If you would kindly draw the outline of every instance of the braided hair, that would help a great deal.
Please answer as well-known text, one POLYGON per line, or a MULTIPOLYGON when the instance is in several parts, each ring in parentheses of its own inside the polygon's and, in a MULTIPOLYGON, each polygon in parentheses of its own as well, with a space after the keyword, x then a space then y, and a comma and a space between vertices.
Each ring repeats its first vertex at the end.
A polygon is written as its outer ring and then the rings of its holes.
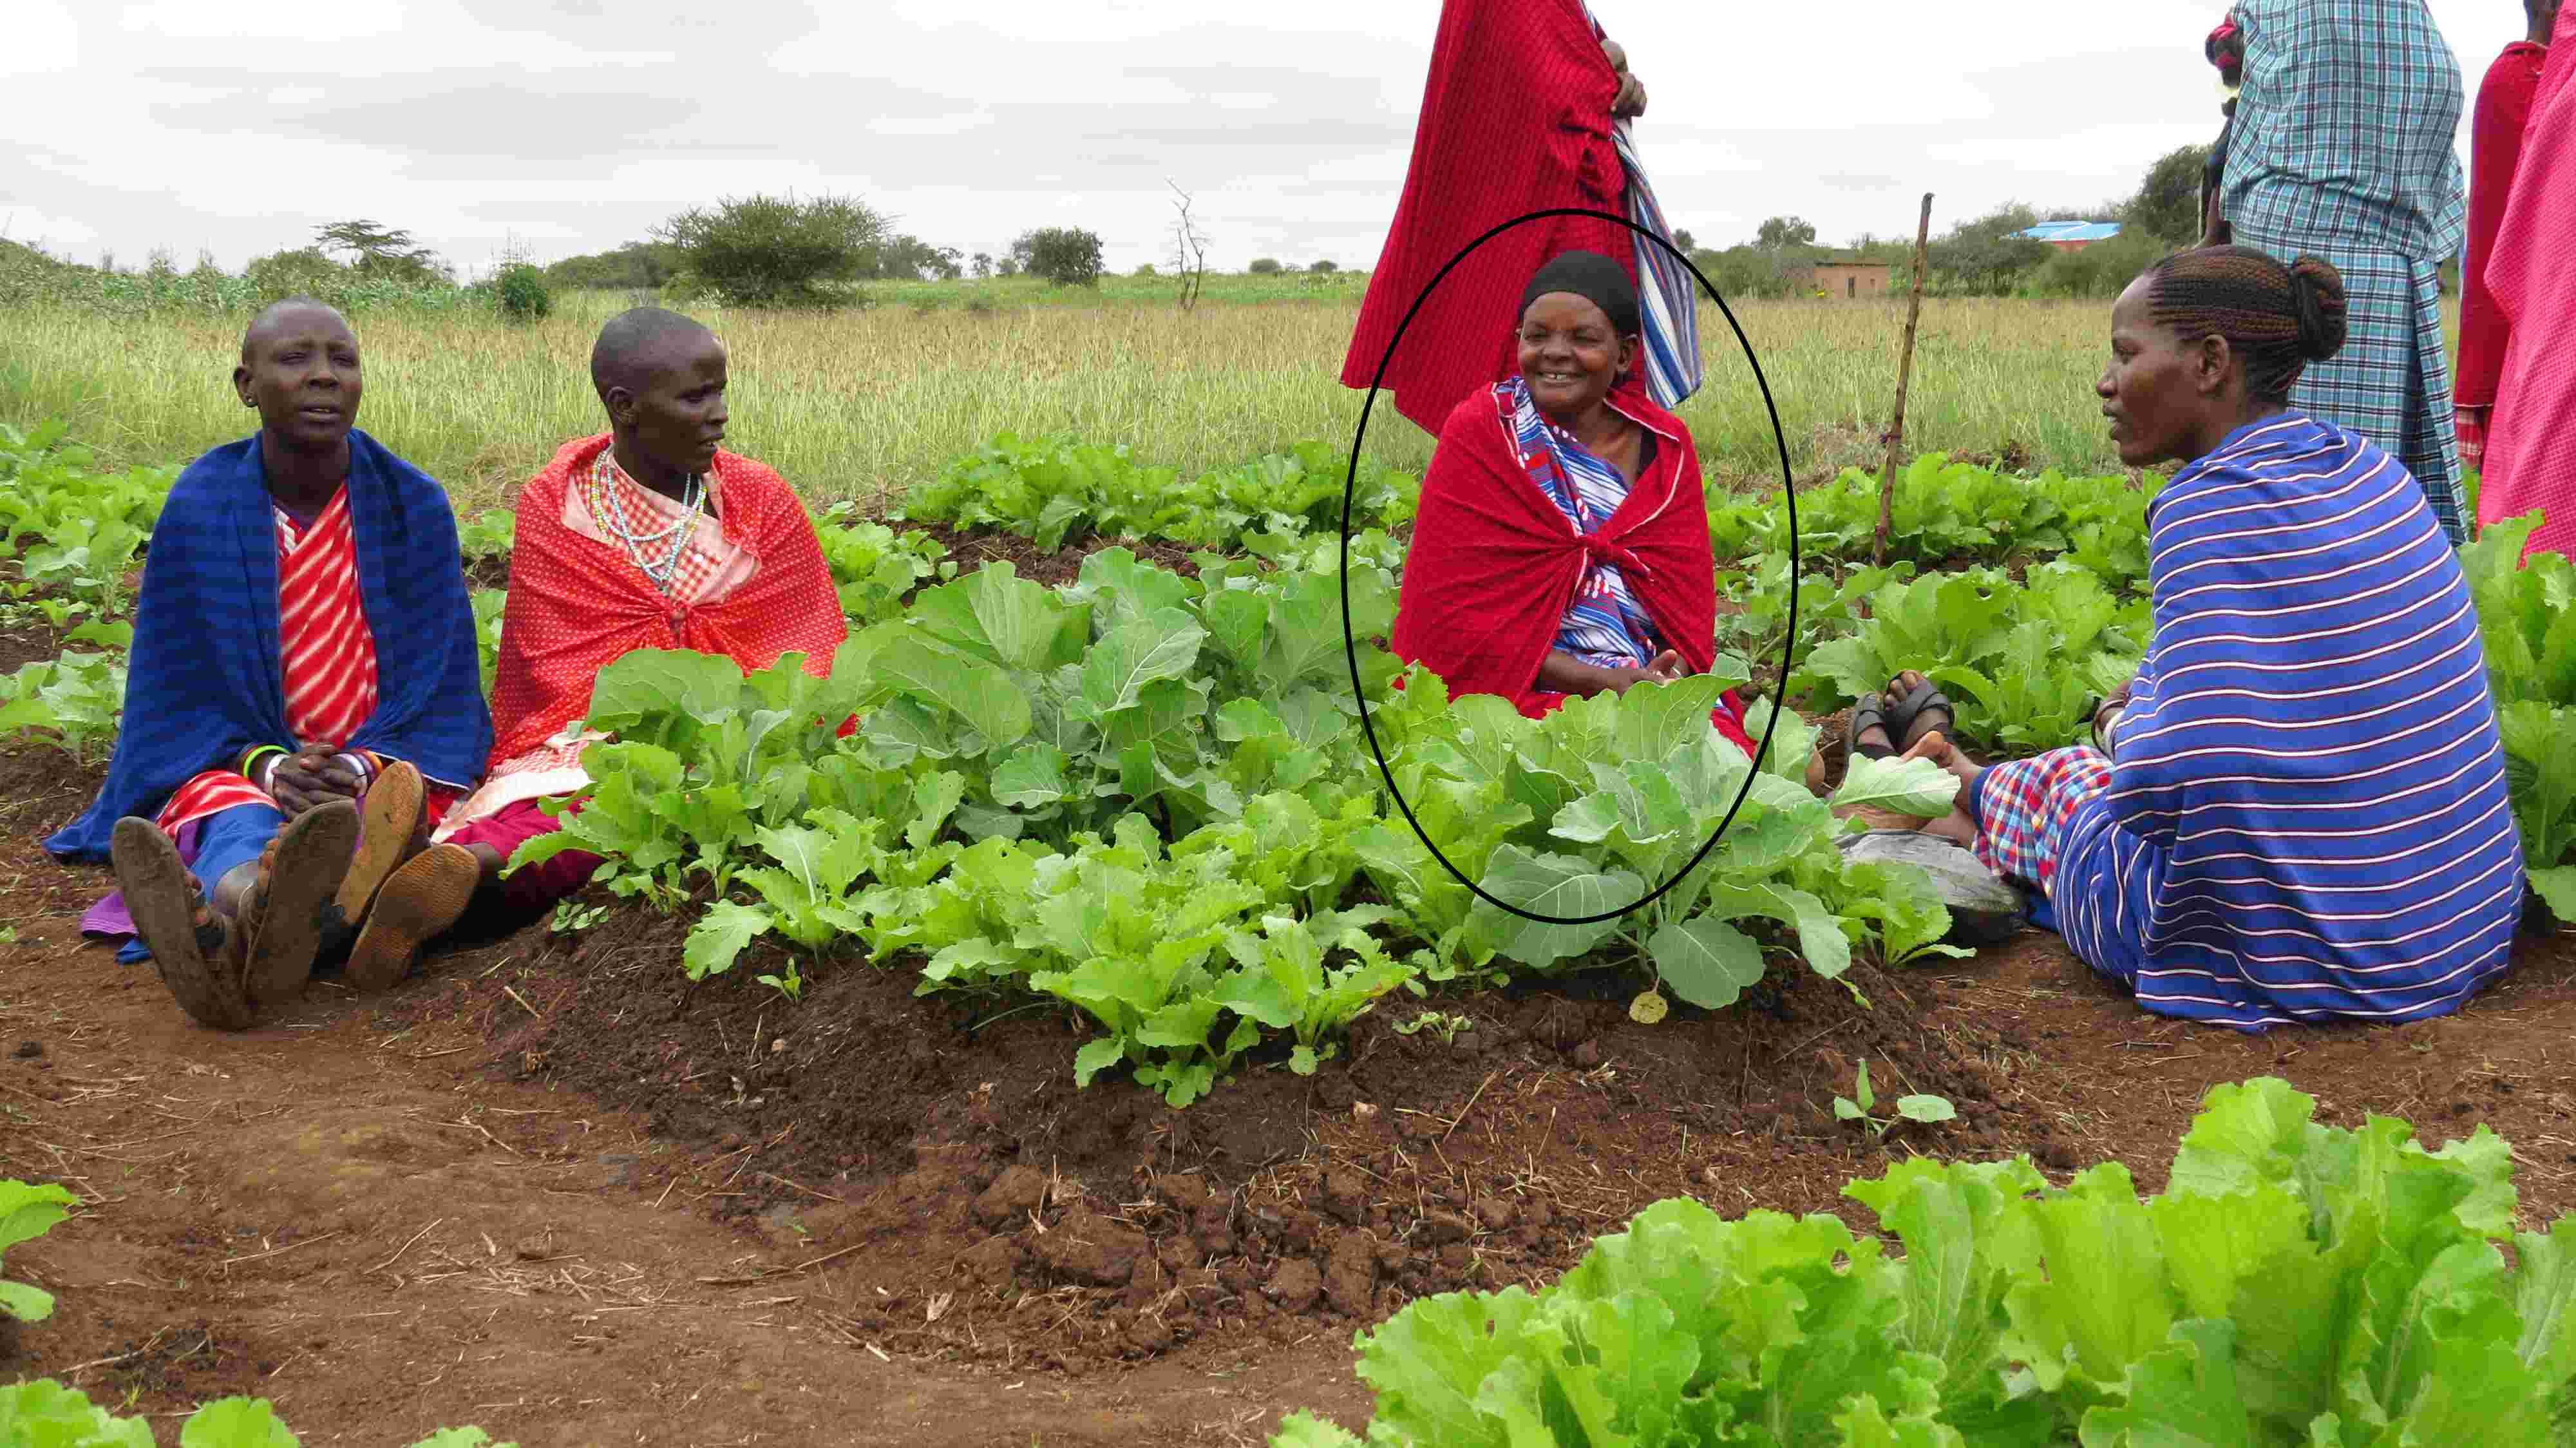
POLYGON ((2190 343, 2212 336, 2224 337, 2243 368, 2250 400, 2283 405, 2308 362, 2326 360, 2341 350, 2347 334, 2346 295, 2343 280, 2333 264, 2314 256, 2302 256, 2288 266, 2256 248, 2230 245, 2175 252, 2150 266, 2143 277, 2150 320, 2190 343))

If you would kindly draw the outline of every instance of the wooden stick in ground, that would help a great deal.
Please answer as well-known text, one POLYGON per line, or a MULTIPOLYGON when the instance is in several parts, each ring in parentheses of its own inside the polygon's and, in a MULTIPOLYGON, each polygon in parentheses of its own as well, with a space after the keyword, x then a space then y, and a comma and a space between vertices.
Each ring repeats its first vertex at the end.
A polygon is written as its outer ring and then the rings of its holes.
POLYGON ((1912 266, 1911 293, 1907 323, 1904 331, 1892 421, 1884 440, 1886 449, 1882 472, 1880 509, 1875 542, 1874 563, 1885 566, 1890 543, 1895 469, 1901 444, 1912 357, 1918 326, 1927 260, 1929 222, 1933 193, 1924 193, 1912 266))

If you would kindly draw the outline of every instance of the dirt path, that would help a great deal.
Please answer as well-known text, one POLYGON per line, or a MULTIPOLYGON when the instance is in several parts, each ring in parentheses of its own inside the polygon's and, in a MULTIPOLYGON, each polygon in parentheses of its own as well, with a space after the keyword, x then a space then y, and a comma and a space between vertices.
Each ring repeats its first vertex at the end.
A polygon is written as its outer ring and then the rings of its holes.
POLYGON ((1071 1088, 1065 1021, 1044 1011, 997 1023, 910 994, 899 973, 830 968, 794 1008, 746 982, 682 989, 668 926, 632 916, 569 943, 538 926, 432 960, 424 978, 367 1003, 325 985, 283 1021, 234 1037, 186 1025, 146 969, 122 970, 72 930, 101 873, 55 867, 35 845, 95 784, 53 756, 0 753, 0 917, 20 938, 0 948, 0 1174, 68 1182, 86 1202, 70 1223, 9 1255, 6 1273, 57 1293, 58 1315, 0 1344, 0 1374, 52 1375, 159 1416, 232 1391, 270 1396, 307 1443, 394 1443, 467 1421, 527 1444, 1256 1444, 1292 1406, 1364 1423, 1370 1397, 1350 1375, 1349 1335, 1426 1290, 1553 1278, 1589 1239, 1658 1197, 1693 1191, 1722 1209, 1841 1210, 1840 1183, 1910 1149, 1980 1157, 2027 1149, 2052 1175, 2117 1155, 2152 1189, 2206 1086, 2269 1072, 2320 1095, 2334 1120, 2395 1111, 2436 1136, 2488 1120, 2515 1142, 2527 1221, 2576 1207, 2576 1104, 2562 1078, 2576 1017, 2576 935, 2526 941, 2516 974, 2460 1018, 2405 1028, 2235 1036, 2141 1016, 2042 935, 1936 973, 1854 973, 1868 1009, 1835 984, 1801 978, 1761 1007, 1641 1029, 1607 1001, 1550 993, 1451 1002, 1462 1028, 1395 1033, 1415 1005, 1384 1011, 1311 1081, 1259 1066, 1185 1113, 1124 1087, 1071 1088), (1936 1134, 1859 1139, 1826 1109, 1863 1056, 1883 1082, 1951 1095, 1963 1119, 1936 1134))

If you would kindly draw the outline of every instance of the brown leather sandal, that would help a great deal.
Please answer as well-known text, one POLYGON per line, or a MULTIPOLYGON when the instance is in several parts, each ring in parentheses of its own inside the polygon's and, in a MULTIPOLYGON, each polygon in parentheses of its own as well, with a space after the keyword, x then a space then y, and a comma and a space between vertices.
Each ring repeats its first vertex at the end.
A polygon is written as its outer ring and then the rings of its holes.
POLYGON ((255 884, 236 924, 248 939, 243 988, 253 1005, 264 1013, 299 1001, 309 980, 322 941, 327 913, 346 875, 359 836, 360 818, 356 802, 343 799, 312 808, 289 824, 278 839, 273 867, 255 884))
POLYGON ((111 859, 125 904, 162 980, 183 1010, 199 1023, 222 1030, 245 1030, 257 1019, 241 983, 242 954, 237 927, 207 907, 201 890, 181 859, 175 843, 151 820, 130 816, 117 821, 111 836, 111 859))

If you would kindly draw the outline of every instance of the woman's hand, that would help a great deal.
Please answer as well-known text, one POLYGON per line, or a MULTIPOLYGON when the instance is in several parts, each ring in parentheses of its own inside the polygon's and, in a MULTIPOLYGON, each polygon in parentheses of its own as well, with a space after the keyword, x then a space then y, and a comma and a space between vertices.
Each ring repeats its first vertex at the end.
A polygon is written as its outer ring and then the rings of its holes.
POLYGON ((1560 650, 1552 650, 1542 662, 1536 685, 1541 689, 1581 697, 1590 697, 1605 691, 1621 694, 1637 682, 1668 683, 1684 677, 1690 670, 1676 650, 1665 649, 1643 667, 1609 667, 1585 663, 1560 650))
POLYGON ((2455 409, 2455 430, 2460 460, 2464 466, 2474 468, 2481 467, 2484 442, 2490 410, 2489 406, 2460 406, 2455 409))
POLYGON ((1615 119, 1628 119, 1642 115, 1646 107, 1646 93, 1641 81, 1629 72, 1624 48, 1606 38, 1602 43, 1604 52, 1618 76, 1620 84, 1612 105, 1612 114, 1615 119))
POLYGON ((279 758, 269 772, 266 788, 290 820, 334 799, 358 799, 362 784, 357 774, 336 757, 337 751, 326 744, 307 744, 293 754, 279 758))

